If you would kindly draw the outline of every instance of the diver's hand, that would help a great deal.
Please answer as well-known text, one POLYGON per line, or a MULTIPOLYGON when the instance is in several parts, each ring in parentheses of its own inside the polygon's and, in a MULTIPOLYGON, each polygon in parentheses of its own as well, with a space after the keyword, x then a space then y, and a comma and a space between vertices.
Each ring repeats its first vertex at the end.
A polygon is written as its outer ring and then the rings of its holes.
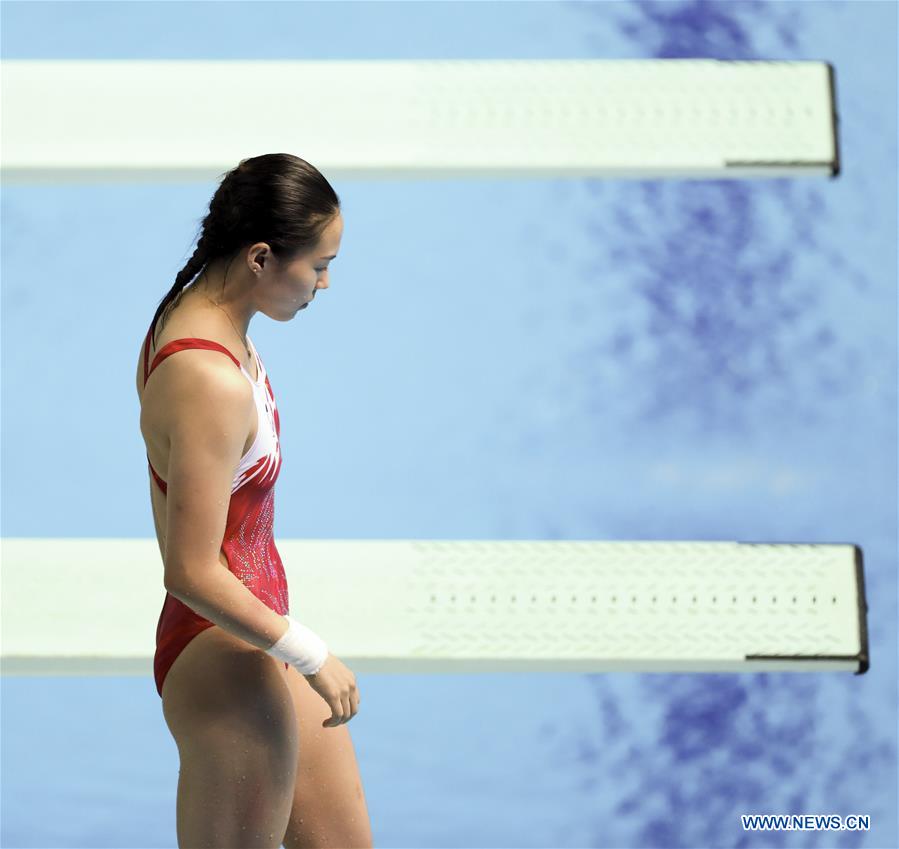
POLYGON ((317 673, 304 676, 309 683, 331 708, 332 716, 322 723, 322 727, 334 727, 347 722, 357 714, 360 698, 354 673, 335 656, 329 655, 317 673))

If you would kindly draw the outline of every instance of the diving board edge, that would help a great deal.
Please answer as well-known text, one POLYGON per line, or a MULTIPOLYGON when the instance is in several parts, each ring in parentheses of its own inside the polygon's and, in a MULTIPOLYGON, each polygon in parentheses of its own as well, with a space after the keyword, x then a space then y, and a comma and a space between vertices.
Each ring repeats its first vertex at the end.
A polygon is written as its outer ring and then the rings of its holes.
MULTIPOLYGON (((857 592, 859 639, 860 651, 854 655, 795 655, 755 654, 746 655, 746 661, 781 661, 790 660, 798 662, 815 661, 856 661, 859 667, 854 674, 861 675, 868 671, 870 664, 867 619, 868 606, 865 586, 863 552, 862 547, 855 543, 832 543, 838 545, 852 546, 853 552, 857 592)), ((810 543, 764 543, 739 541, 738 545, 807 545, 810 543)))

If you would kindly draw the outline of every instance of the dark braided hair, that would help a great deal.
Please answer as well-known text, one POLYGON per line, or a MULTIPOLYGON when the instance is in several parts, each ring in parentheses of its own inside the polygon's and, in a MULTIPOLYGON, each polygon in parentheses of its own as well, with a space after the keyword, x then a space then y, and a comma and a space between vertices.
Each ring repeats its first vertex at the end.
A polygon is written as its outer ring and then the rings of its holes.
POLYGON ((341 210, 339 197, 325 177, 311 164, 296 156, 284 153, 273 153, 245 159, 225 175, 209 203, 209 212, 201 221, 202 231, 194 253, 176 277, 174 285, 161 300, 152 320, 153 338, 155 343, 157 322, 180 298, 186 288, 204 268, 219 258, 228 258, 228 266, 243 248, 260 241, 267 242, 276 258, 289 260, 298 254, 314 248, 326 228, 341 210))

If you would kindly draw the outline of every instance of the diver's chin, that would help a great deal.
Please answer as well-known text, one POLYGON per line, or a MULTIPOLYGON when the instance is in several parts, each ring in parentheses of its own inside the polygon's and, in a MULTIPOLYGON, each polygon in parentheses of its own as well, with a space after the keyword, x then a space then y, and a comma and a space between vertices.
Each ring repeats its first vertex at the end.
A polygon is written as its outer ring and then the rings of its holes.
POLYGON ((295 302, 289 309, 289 317, 292 318, 299 312, 306 309, 314 298, 314 297, 300 303, 295 302))

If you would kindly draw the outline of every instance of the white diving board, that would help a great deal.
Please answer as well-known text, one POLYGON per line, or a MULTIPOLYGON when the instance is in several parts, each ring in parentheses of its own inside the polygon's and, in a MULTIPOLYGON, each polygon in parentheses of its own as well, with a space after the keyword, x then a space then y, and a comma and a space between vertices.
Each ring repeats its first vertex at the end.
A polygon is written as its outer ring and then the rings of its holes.
MULTIPOLYGON (((388 673, 555 672, 866 672, 869 662, 862 548, 852 544, 815 544, 666 541, 611 541, 288 540, 276 542, 287 572, 293 616, 322 635, 332 652, 358 672, 388 673)), ((156 625, 165 594, 160 553, 155 539, 2 538, 1 670, 4 675, 151 675, 156 625)))
POLYGON ((330 60, 326 61, 144 60, 3 60, 0 67, 3 119, 0 165, 3 183, 32 183, 217 180, 243 158, 286 151, 307 159, 331 179, 512 178, 556 177, 673 178, 836 177, 840 168, 834 67, 827 62, 695 59, 619 60, 330 60), (255 101, 261 91, 272 106, 262 121, 233 122, 234 103, 255 101))

